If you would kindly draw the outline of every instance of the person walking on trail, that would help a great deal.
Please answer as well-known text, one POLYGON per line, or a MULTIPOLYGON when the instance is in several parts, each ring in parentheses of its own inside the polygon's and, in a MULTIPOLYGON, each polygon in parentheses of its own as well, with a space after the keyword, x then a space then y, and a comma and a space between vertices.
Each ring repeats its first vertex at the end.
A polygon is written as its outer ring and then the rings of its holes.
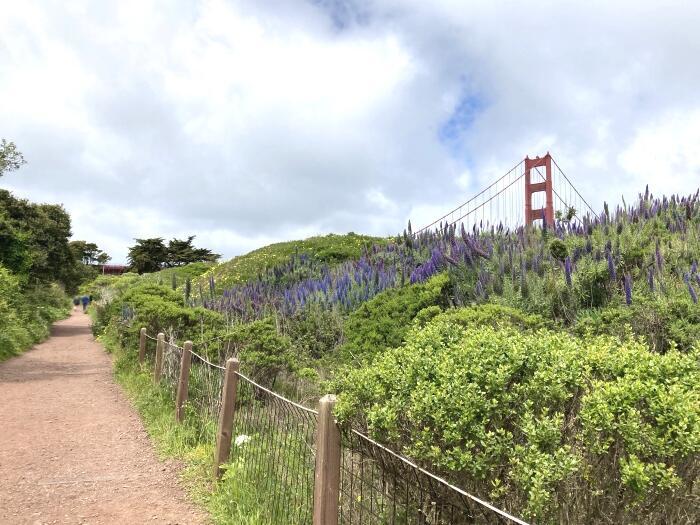
POLYGON ((74 307, 73 310, 75 311, 80 303, 81 302, 80 297, 76 296, 73 299, 73 303, 74 307))
POLYGON ((90 300, 89 296, 85 295, 84 294, 81 298, 82 308, 83 306, 83 312, 86 312, 88 304, 89 304, 90 300))

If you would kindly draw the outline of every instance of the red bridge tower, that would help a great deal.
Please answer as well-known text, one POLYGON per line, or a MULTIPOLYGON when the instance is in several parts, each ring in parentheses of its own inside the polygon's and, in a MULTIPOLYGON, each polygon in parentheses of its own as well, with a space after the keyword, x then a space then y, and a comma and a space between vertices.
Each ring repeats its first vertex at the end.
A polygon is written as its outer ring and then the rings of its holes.
POLYGON ((552 158, 548 152, 544 157, 532 159, 526 156, 524 160, 525 164, 525 224, 530 225, 536 220, 542 219, 546 224, 550 225, 554 224, 554 217, 552 175, 552 158), (541 192, 545 192, 546 196, 546 204, 544 208, 532 209, 532 195, 541 192), (545 166, 545 180, 541 182, 531 182, 531 169, 540 167, 545 166))

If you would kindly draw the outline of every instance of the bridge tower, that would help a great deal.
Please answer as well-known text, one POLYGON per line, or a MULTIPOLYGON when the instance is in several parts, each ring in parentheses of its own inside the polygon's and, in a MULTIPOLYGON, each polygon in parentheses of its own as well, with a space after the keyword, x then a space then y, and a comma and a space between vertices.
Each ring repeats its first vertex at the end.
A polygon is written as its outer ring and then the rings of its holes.
POLYGON ((525 167, 525 225, 531 225, 535 220, 542 219, 548 225, 554 225, 553 187, 552 178, 552 159, 549 152, 543 157, 537 157, 531 160, 528 156, 524 159, 525 167), (544 208, 532 209, 532 195, 541 192, 545 192, 545 201, 546 203, 544 208), (545 166, 545 180, 540 182, 531 182, 531 169, 545 166))

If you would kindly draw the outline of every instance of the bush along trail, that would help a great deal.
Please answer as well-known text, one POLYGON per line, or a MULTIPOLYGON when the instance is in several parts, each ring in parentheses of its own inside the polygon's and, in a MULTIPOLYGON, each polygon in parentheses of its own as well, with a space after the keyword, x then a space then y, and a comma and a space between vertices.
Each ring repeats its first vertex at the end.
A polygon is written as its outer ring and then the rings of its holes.
POLYGON ((0 523, 25 524, 88 523, 92 524, 115 523, 123 524, 156 523, 196 524, 205 522, 206 516, 189 502, 179 481, 179 467, 176 463, 159 461, 142 423, 120 388, 113 382, 112 361, 102 346, 93 340, 87 315, 76 312, 70 317, 55 324, 48 339, 23 355, 0 363, 0 420, 3 426, 3 444, 0 455, 0 523))

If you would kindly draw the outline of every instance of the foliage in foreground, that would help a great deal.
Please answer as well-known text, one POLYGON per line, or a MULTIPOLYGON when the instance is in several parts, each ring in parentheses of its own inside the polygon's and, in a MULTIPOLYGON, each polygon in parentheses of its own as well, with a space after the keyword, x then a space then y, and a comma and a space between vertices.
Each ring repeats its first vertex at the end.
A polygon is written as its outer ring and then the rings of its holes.
POLYGON ((338 373, 335 387, 340 393, 338 417, 367 427, 373 436, 399 447, 409 456, 446 473, 461 486, 540 523, 580 523, 697 522, 700 498, 695 483, 700 470, 700 347, 685 353, 672 350, 661 356, 634 339, 622 341, 606 336, 582 339, 543 329, 535 332, 513 328, 505 324, 496 328, 457 321, 471 315, 458 310, 438 316, 421 328, 417 324, 404 345, 379 356, 371 365, 338 373))

